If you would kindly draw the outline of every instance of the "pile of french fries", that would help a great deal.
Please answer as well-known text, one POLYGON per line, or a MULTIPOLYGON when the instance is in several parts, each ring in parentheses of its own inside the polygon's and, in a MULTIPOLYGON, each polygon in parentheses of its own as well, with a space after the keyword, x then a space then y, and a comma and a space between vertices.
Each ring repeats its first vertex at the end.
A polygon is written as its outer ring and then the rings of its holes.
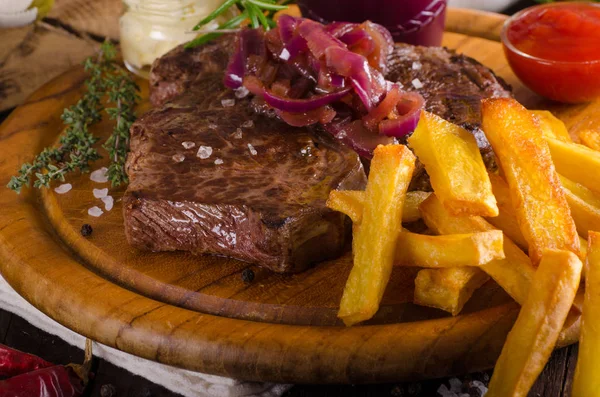
POLYGON ((580 353, 572 396, 600 396, 600 379, 594 372, 600 365, 600 151, 600 132, 586 131, 581 137, 582 145, 573 142, 564 124, 548 111, 529 111, 512 98, 485 99, 482 104, 482 128, 496 155, 498 172, 487 171, 473 135, 462 128, 424 111, 416 129, 406 145, 379 146, 375 151, 365 191, 332 191, 327 204, 330 208, 348 215, 353 223, 353 265, 342 297, 338 316, 349 326, 368 320, 377 312, 394 266, 415 266, 420 268, 415 280, 414 300, 416 304, 434 307, 457 316, 475 291, 491 278, 521 305, 521 310, 499 357, 487 397, 525 396, 544 367, 554 347, 581 321, 580 353), (417 156, 430 177, 433 192, 407 192, 417 156), (422 222, 428 228, 424 234, 409 232, 412 222, 422 222))

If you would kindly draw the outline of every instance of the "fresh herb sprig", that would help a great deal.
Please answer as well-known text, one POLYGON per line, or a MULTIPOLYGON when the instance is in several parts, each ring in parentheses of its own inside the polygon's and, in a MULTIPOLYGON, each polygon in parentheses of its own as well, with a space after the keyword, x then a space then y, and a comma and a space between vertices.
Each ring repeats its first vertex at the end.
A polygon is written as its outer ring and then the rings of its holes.
POLYGON ((239 14, 225 22, 221 23, 216 30, 207 33, 200 36, 186 44, 186 48, 192 48, 203 44, 218 37, 224 33, 240 27, 244 23, 248 22, 249 26, 253 28, 257 28, 262 26, 265 30, 269 30, 277 25, 273 19, 276 12, 287 9, 288 5, 295 0, 285 0, 277 2, 274 0, 226 0, 225 2, 197 24, 194 28, 196 32, 235 6, 239 14))
POLYGON ((90 163, 102 157, 93 145, 100 140, 89 131, 90 126, 102 120, 103 98, 108 94, 109 102, 116 103, 115 108, 105 109, 110 117, 116 120, 115 129, 104 145, 109 152, 111 160, 108 172, 108 177, 114 186, 127 182, 127 177, 124 171, 124 164, 129 143, 129 128, 135 117, 133 110, 139 99, 137 93, 139 89, 131 77, 116 61, 117 52, 114 46, 108 41, 102 44, 99 54, 95 58, 91 57, 84 62, 84 68, 89 76, 85 83, 87 90, 77 103, 64 110, 61 118, 66 127, 59 140, 59 146, 46 148, 30 163, 23 164, 17 175, 12 177, 7 186, 19 194, 23 187, 29 186, 34 178, 33 186, 37 188, 49 187, 52 180, 64 180, 67 173, 75 171, 89 172, 90 163))

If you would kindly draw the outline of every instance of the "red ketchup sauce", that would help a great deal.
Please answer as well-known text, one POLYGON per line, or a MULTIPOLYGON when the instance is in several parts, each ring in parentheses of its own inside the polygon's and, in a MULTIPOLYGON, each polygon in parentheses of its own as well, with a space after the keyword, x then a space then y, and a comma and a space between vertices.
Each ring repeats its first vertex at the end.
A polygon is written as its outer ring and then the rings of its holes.
POLYGON ((575 2, 532 7, 515 16, 507 25, 503 34, 506 55, 513 70, 531 89, 548 98, 564 102, 585 102, 600 96, 600 6, 591 3, 575 2))

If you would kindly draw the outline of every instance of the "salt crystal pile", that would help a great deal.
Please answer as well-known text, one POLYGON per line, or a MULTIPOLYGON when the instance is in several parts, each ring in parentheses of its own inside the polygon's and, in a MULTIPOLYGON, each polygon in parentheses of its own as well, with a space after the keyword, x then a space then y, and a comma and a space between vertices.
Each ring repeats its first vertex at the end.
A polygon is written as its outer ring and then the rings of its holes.
POLYGON ((88 215, 95 217, 98 217, 102 215, 103 213, 103 212, 99 207, 95 206, 88 209, 88 215))
POLYGON ((215 159, 214 163, 215 165, 219 165, 223 164, 224 161, 222 159, 218 158, 216 159, 215 159))
POLYGON ((420 62, 416 61, 415 60, 412 64, 412 69, 415 70, 420 70, 422 68, 422 64, 420 62))
POLYGON ((64 194, 68 192, 72 189, 72 185, 69 183, 65 183, 67 184, 62 184, 54 189, 54 191, 58 194, 64 194))
POLYGON ((105 210, 108 211, 109 211, 113 208, 114 202, 114 200, 112 196, 106 196, 101 199, 105 206, 105 210))
POLYGON ((107 196, 108 192, 108 188, 98 189, 93 188, 93 194, 95 198, 102 198, 107 196))
POLYGON ((258 154, 257 153, 257 152, 255 148, 249 143, 248 146, 248 148, 250 152, 253 156, 258 154))
POLYGON ((103 167, 99 169, 94 171, 90 174, 90 178, 93 182, 100 183, 104 183, 108 182, 108 178, 107 173, 108 169, 105 167, 103 167))
POLYGON ((414 79, 413 81, 412 79, 412 85, 415 87, 413 88, 419 89, 423 88, 423 86, 422 82, 418 79, 414 79))
POLYGON ((233 107, 235 104, 235 100, 233 99, 222 99, 221 102, 222 106, 225 107, 233 107))
POLYGON ((463 382, 457 378, 453 377, 455 378, 450 378, 448 381, 450 385, 450 391, 453 392, 457 393, 461 391, 463 382))
POLYGON ((184 141, 186 142, 182 142, 182 146, 186 149, 190 149, 194 147, 195 147, 195 143, 190 141, 184 141))
POLYGON ((245 98, 249 93, 249 91, 246 87, 242 86, 235 90, 235 97, 239 99, 245 98))
POLYGON ((178 153, 174 155, 173 154, 172 158, 174 162, 179 163, 183 162, 185 160, 185 156, 183 154, 179 153, 178 153))
POLYGON ((210 157, 213 151, 212 147, 208 146, 200 146, 197 153, 197 157, 201 159, 206 159, 210 157))

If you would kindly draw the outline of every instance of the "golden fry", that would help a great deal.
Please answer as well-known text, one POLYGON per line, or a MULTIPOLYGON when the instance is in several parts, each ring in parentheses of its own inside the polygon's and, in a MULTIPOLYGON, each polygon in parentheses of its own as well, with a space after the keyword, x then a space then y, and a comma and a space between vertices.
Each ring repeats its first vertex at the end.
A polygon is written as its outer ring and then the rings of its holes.
MULTIPOLYGON (((482 270, 488 274, 518 303, 523 304, 531 288, 531 284, 535 271, 530 260, 506 235, 503 240, 503 250, 506 258, 493 260, 477 268, 466 268, 475 277, 482 270)), ((439 234, 450 234, 473 233, 494 230, 496 229, 481 217, 452 216, 442 205, 435 195, 431 196, 421 204, 421 212, 426 225, 435 232, 439 234)))
MULTIPOLYGON (((362 215, 365 191, 342 191, 332 190, 327 201, 327 206, 332 209, 343 213, 349 216, 353 223, 359 224, 362 220, 362 215)), ((416 221, 420 219, 419 205, 423 201, 432 193, 428 192, 418 191, 413 191, 406 194, 402 216, 402 222, 407 223, 416 221)))
POLYGON ((600 131, 598 130, 587 129, 580 132, 579 137, 582 143, 586 146, 596 151, 600 151, 600 131))
POLYGON ((587 239, 588 231, 595 230, 600 231, 600 199, 593 194, 590 190, 562 176, 560 178, 567 201, 570 207, 571 213, 576 225, 579 234, 587 239))
POLYGON ((590 231, 587 261, 587 272, 585 293, 579 342, 579 354, 575 374, 572 392, 572 397, 579 397, 600 396, 600 377, 597 376, 600 369, 600 335, 597 330, 600 330, 600 233, 592 231, 590 231))
POLYGON ((528 248, 528 244, 523 235, 520 229, 512 204, 508 185, 500 175, 491 174, 489 175, 492 186, 493 192, 497 200, 499 211, 499 215, 496 217, 492 217, 486 218, 487 221, 497 228, 501 230, 515 243, 523 250, 527 252, 528 248))
POLYGON ((573 303, 579 284, 582 265, 578 257, 570 251, 562 250, 545 250, 534 280, 535 288, 532 288, 505 343, 495 368, 486 397, 526 397, 533 384, 545 365, 555 345, 573 303))
POLYGON ((348 278, 343 294, 338 315, 348 326, 371 318, 377 311, 392 270, 397 239, 401 230, 402 212, 406 191, 411 180, 415 162, 415 157, 405 145, 380 145, 375 150, 365 194, 362 222, 355 230, 353 244, 354 265, 348 278))
POLYGON ((327 207, 335 211, 341 212, 349 216, 354 224, 360 224, 362 220, 364 199, 365 199, 365 195, 364 191, 345 191, 331 190, 328 199, 326 203, 327 207))
MULTIPOLYGON (((521 230, 529 247, 529 255, 534 265, 539 263, 543 251, 547 249, 567 250, 579 254, 579 240, 574 222, 570 215, 570 211, 557 174, 554 168, 548 147, 537 124, 527 110, 514 99, 504 98, 495 98, 482 101, 482 123, 483 129, 494 150, 510 188, 511 198, 521 230)), ((547 138, 553 141, 568 145, 558 140, 547 138)))
POLYGON ((423 111, 419 122, 415 131, 407 141, 419 159, 424 165, 430 177, 431 184, 436 194, 446 208, 453 214, 492 216, 496 216, 498 212, 486 169, 474 136, 470 133, 457 125, 451 123, 436 115, 423 111))
MULTIPOLYGON (((487 221, 504 232, 507 237, 517 244, 520 248, 526 252, 528 251, 528 244, 523 235, 519 227, 515 212, 510 201, 510 194, 508 186, 501 177, 494 174, 490 174, 490 178, 495 196, 498 202, 500 213, 497 217, 486 218, 487 221)), ((586 252, 587 241, 579 235, 580 245, 580 258, 585 258, 586 252)))
POLYGON ((600 195, 600 153, 585 146, 573 143, 567 143, 551 138, 546 138, 557 172, 571 180, 586 187, 598 195, 600 195))
POLYGON ((503 233, 498 230, 467 234, 459 234, 436 236, 423 235, 404 231, 399 236, 396 250, 395 265, 414 266, 428 268, 443 268, 467 266, 477 266, 485 264, 495 259, 501 259, 505 257, 503 250, 503 233))
POLYGON ((558 139, 567 142, 573 142, 566 127, 564 123, 559 119, 553 115, 550 111, 542 110, 533 110, 531 112, 536 120, 539 122, 539 125, 544 135, 548 137, 558 139))
POLYGON ((474 267, 459 267, 455 268, 423 269, 419 271, 415 280, 414 303, 419 305, 437 308, 448 312, 455 316, 460 313, 464 305, 470 298, 475 290, 476 290, 489 280, 489 276, 485 273, 474 267))

